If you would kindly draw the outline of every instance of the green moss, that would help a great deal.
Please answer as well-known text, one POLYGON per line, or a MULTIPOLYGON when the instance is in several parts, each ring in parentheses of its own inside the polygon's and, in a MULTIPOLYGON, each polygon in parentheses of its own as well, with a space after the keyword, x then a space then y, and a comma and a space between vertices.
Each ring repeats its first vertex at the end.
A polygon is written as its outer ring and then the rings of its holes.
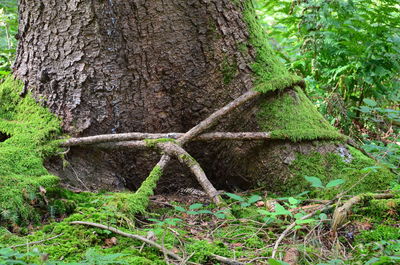
POLYGON ((221 65, 221 70, 223 77, 223 81, 225 85, 227 85, 231 83, 231 82, 235 77, 238 73, 238 66, 236 60, 237 59, 230 59, 230 58, 226 56, 223 61, 221 65))
POLYGON ((381 190, 385 190, 395 178, 391 171, 383 166, 376 170, 366 173, 363 169, 370 167, 377 166, 376 162, 354 148, 348 147, 352 158, 351 162, 346 162, 339 154, 328 152, 327 154, 323 154, 316 152, 308 154, 297 154, 296 160, 291 164, 290 169, 292 176, 288 182, 284 186, 285 193, 294 195, 307 190, 312 191, 311 197, 331 198, 343 191, 347 191, 351 187, 350 194, 356 194, 381 190), (344 179, 346 183, 338 187, 327 189, 316 189, 311 187, 309 183, 305 181, 304 176, 314 176, 320 178, 325 185, 330 181, 336 179, 344 179))
POLYGON ((0 86, 0 132, 11 137, 5 141, 0 143, 0 223, 8 222, 21 224, 39 220, 39 216, 34 208, 43 206, 44 201, 42 195, 39 194, 39 187, 50 189, 57 186, 59 178, 49 175, 43 164, 44 158, 56 151, 56 145, 50 141, 60 133, 60 121, 46 109, 36 104, 35 100, 29 95, 24 98, 19 97, 19 93, 22 89, 22 83, 14 80, 10 77, 5 80, 0 86))
POLYGON ((114 206, 120 211, 129 215, 129 216, 133 216, 138 213, 144 213, 149 203, 149 197, 153 195, 158 181, 163 174, 162 169, 157 165, 152 171, 147 178, 142 184, 140 188, 134 193, 119 193, 115 194, 109 204, 114 206))
MULTIPOLYGON (((342 140, 346 138, 330 125, 316 109, 300 88, 296 88, 296 95, 284 94, 279 94, 271 100, 268 100, 261 105, 258 115, 258 120, 261 128, 265 131, 271 131, 274 138, 279 139, 289 139, 295 141, 305 140, 326 139, 334 140, 338 139, 342 140)), ((244 3, 243 17, 247 24, 250 35, 249 40, 249 44, 255 49, 256 53, 255 61, 252 65, 252 69, 255 77, 254 88, 256 90, 265 93, 270 91, 281 90, 300 82, 301 78, 289 72, 283 63, 276 54, 269 42, 268 37, 261 25, 256 15, 252 0, 246 0, 244 3)), ((241 43, 237 44, 244 49, 246 47, 241 43)))
POLYGON ((233 255, 232 254, 226 247, 222 242, 213 242, 211 243, 205 240, 196 240, 186 246, 186 251, 189 253, 193 253, 193 255, 190 260, 190 261, 202 264, 204 264, 211 259, 212 259, 210 255, 215 254, 227 257, 231 257, 233 255))
POLYGON ((400 208, 400 201, 399 197, 394 199, 381 199, 377 200, 375 199, 369 200, 367 205, 359 210, 358 212, 360 212, 364 215, 366 215, 372 218, 378 222, 381 222, 394 219, 399 220, 400 208))
MULTIPOLYGON (((280 90, 290 86, 302 79, 294 74, 289 73, 284 64, 278 57, 269 42, 268 37, 262 27, 257 17, 252 0, 246 0, 244 3, 243 17, 248 26, 250 36, 249 38, 249 42, 256 52, 256 57, 254 62, 251 67, 255 75, 255 83, 254 89, 264 93, 269 91, 280 90)), ((239 4, 237 2, 234 1, 235 4, 239 4)))
POLYGON ((258 121, 263 131, 267 131, 272 133, 272 137, 276 139, 289 139, 293 141, 324 139, 330 139, 343 140, 347 138, 338 132, 335 128, 331 126, 317 110, 299 87, 296 87, 295 92, 279 94, 271 99, 267 100, 261 104, 260 109, 257 115, 258 121))
POLYGON ((363 231, 358 235, 356 237, 356 242, 359 243, 363 243, 363 244, 377 241, 386 240, 396 240, 400 239, 400 230, 398 227, 386 225, 377 225, 377 227, 372 230, 367 231, 363 231))
POLYGON ((187 154, 184 154, 179 156, 181 160, 182 159, 188 166, 192 166, 198 164, 198 163, 191 155, 187 154))
POLYGON ((246 43, 238 43, 237 45, 237 49, 244 55, 248 55, 249 51, 248 46, 247 47, 246 43))
POLYGON ((173 142, 176 142, 176 140, 171 138, 160 138, 158 139, 146 139, 144 140, 147 146, 151 148, 157 147, 155 146, 159 143, 173 142))

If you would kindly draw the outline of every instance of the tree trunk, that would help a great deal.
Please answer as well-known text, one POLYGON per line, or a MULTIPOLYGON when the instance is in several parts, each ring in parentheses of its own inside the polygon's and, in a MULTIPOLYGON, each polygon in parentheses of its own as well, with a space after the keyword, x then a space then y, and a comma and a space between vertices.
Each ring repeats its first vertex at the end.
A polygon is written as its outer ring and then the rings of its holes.
MULTIPOLYGON (((337 139, 341 137, 324 121, 298 87, 293 86, 295 78, 290 76, 275 57, 257 34, 253 19, 254 13, 250 0, 189 0, 185 1, 167 0, 102 0, 34 1, 20 0, 20 12, 19 45, 14 69, 15 75, 23 81, 36 98, 61 118, 64 131, 71 136, 87 136, 101 134, 133 132, 162 133, 187 131, 213 112, 249 90, 260 88, 264 83, 266 96, 241 108, 220 123, 214 130, 236 132, 276 131, 276 140, 266 143, 262 141, 244 142, 223 141, 216 143, 190 143, 187 149, 200 163, 214 184, 224 188, 226 184, 243 187, 262 182, 271 186, 274 181, 282 182, 296 153, 315 148, 309 143, 294 143, 294 140, 304 140, 337 139), (275 113, 277 108, 285 111, 285 106, 292 109, 299 108, 299 113, 275 113), (286 122, 284 115, 294 114, 298 127, 293 126, 292 121, 286 122), (289 136, 293 142, 280 140, 279 135, 289 136)), ((142 151, 108 152, 86 148, 71 148, 66 157, 69 165, 65 167, 56 157, 47 163, 50 171, 62 177, 65 183, 87 189, 136 189, 158 159, 157 154, 142 151)), ((167 189, 192 184, 188 172, 175 163, 162 181, 161 186, 167 189)), ((334 152, 338 147, 330 144, 324 152, 334 152)))

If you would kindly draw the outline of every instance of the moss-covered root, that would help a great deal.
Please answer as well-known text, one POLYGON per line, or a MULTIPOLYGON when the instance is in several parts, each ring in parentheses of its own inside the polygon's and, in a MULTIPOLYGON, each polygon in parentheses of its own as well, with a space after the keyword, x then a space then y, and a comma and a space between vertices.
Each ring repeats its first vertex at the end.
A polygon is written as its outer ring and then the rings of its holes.
POLYGON ((393 198, 395 194, 386 193, 388 194, 364 194, 355 196, 349 200, 345 202, 342 206, 335 209, 332 220, 332 226, 331 224, 332 231, 337 231, 340 225, 344 224, 353 206, 361 202, 364 202, 368 200, 375 199, 386 199, 393 198))
POLYGON ((271 137, 275 139, 289 139, 295 142, 306 140, 346 140, 347 137, 339 133, 336 128, 330 125, 318 111, 300 88, 296 86, 295 90, 282 92, 262 103, 257 114, 258 122, 263 131, 271 132, 271 137))
MULTIPOLYGON (((109 203, 110 206, 115 206, 116 209, 130 216, 134 216, 136 214, 145 212, 146 209, 149 203, 149 197, 153 195, 158 181, 163 173, 163 166, 159 164, 155 166, 147 178, 142 184, 140 188, 134 193, 119 193, 115 194, 109 203)), ((162 159, 161 163, 166 163, 162 159)))

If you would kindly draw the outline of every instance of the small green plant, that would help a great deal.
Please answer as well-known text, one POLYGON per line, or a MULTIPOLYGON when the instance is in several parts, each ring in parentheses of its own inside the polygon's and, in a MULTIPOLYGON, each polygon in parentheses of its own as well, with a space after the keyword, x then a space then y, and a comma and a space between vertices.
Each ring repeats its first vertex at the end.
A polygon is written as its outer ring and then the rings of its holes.
POLYGON ((9 248, 0 249, 0 264, 5 265, 12 265, 16 264, 23 265, 33 265, 37 264, 48 265, 124 265, 128 263, 120 259, 126 255, 122 254, 104 254, 100 253, 94 249, 90 249, 86 252, 85 259, 79 262, 75 262, 69 263, 58 261, 45 261, 45 255, 41 253, 36 249, 30 252, 22 253, 9 248), (40 263, 33 263, 38 262, 40 263))
POLYGON ((341 185, 345 183, 346 182, 342 179, 339 179, 333 180, 326 184, 326 186, 323 185, 322 180, 317 177, 307 176, 303 177, 310 183, 312 187, 317 188, 324 189, 333 188, 341 185))
POLYGON ((261 196, 257 195, 253 195, 250 197, 249 198, 243 197, 239 195, 231 193, 225 193, 228 197, 238 202, 239 202, 241 207, 248 207, 260 200, 262 199, 261 196))
POLYGON ((281 221, 278 218, 279 216, 288 217, 286 216, 293 217, 293 214, 288 210, 283 207, 283 206, 276 202, 274 205, 274 211, 262 210, 258 210, 259 213, 266 216, 266 217, 262 220, 268 224, 279 222, 281 221))
POLYGON ((175 226, 180 222, 182 222, 182 219, 176 218, 167 218, 163 220, 152 219, 148 219, 148 220, 153 222, 158 226, 175 226))
POLYGON ((289 263, 282 261, 271 258, 271 259, 268 260, 268 263, 271 265, 289 265, 289 263))
POLYGON ((0 264, 9 265, 14 264, 27 265, 32 263, 26 263, 29 262, 33 259, 31 258, 36 258, 40 257, 40 253, 36 250, 31 252, 23 253, 18 252, 10 248, 2 248, 4 249, 0 249, 0 264))
POLYGON ((45 265, 127 265, 128 263, 120 259, 127 255, 118 253, 116 254, 104 254, 100 253, 94 249, 89 249, 86 253, 85 258, 84 260, 76 263, 49 263, 45 265))
POLYGON ((218 218, 222 219, 226 218, 226 210, 221 210, 214 212, 211 211, 206 209, 200 209, 204 207, 204 204, 199 203, 195 203, 195 204, 190 205, 188 209, 183 208, 185 207, 179 206, 175 206, 175 210, 179 211, 180 212, 185 213, 189 215, 193 215, 208 214, 213 215, 218 218))

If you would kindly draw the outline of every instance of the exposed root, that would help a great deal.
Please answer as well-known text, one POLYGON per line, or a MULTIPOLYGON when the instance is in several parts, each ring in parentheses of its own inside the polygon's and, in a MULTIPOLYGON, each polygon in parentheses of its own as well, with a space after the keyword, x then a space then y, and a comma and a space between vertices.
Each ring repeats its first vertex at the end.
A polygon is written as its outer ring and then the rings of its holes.
POLYGON ((335 233, 339 227, 346 222, 348 216, 353 206, 367 199, 389 199, 394 197, 394 194, 384 193, 382 194, 358 195, 353 197, 347 201, 340 207, 336 208, 333 215, 331 228, 335 233))
POLYGON ((187 166, 195 176, 197 180, 207 194, 212 200, 217 205, 221 204, 221 199, 216 189, 208 179, 204 171, 196 160, 186 152, 183 148, 176 144, 172 143, 162 143, 164 144, 159 144, 167 154, 177 157, 179 161, 187 166))

